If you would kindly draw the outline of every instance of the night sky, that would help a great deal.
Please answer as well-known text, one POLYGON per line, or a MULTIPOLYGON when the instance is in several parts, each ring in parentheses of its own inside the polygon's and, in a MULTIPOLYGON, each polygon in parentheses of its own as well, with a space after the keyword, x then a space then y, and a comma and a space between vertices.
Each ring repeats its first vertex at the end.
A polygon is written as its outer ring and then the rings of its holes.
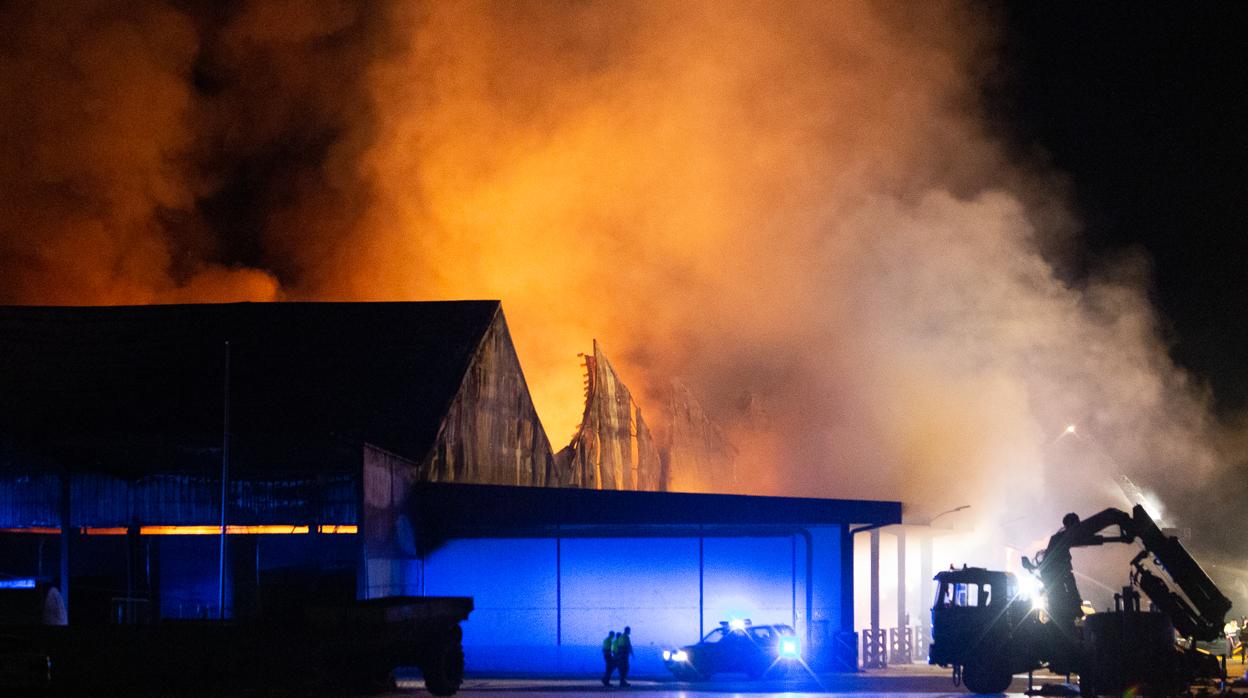
POLYGON ((1119 255, 1143 252, 1152 264, 1151 295, 1162 316, 1175 360, 1211 384, 1219 410, 1225 415, 1248 407, 1248 322, 1243 305, 1248 293, 1248 236, 1244 236, 1248 201, 1248 104, 1244 97, 1248 64, 1248 4, 1200 3, 1043 2, 1001 4, 1000 66, 987 87, 992 120, 1019 151, 1067 174, 1082 226, 1078 254, 1086 265, 1119 255))

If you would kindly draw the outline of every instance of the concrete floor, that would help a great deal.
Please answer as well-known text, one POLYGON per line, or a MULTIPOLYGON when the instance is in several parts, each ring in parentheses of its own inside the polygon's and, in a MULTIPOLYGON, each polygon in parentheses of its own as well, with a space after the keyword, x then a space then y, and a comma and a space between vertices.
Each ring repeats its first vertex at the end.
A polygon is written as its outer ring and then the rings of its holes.
MULTIPOLYGON (((471 677, 465 681, 458 695, 495 697, 513 695, 535 698, 546 696, 594 695, 639 693, 648 696, 681 697, 714 696, 718 698, 735 695, 764 696, 827 696, 852 695, 856 698, 903 695, 917 698, 937 696, 969 696, 964 688, 953 686, 949 670, 923 665, 912 665, 854 674, 826 674, 803 679, 762 681, 735 680, 730 678, 701 683, 684 683, 667 680, 641 679, 633 680, 629 688, 604 688, 597 678, 495 678, 471 677)), ((400 691, 390 695, 397 696, 426 694, 419 680, 400 681, 400 691)), ((1026 687, 1026 677, 1017 677, 1008 695, 1022 695, 1026 687)), ((1058 677, 1037 677, 1037 681, 1060 681, 1058 677)))

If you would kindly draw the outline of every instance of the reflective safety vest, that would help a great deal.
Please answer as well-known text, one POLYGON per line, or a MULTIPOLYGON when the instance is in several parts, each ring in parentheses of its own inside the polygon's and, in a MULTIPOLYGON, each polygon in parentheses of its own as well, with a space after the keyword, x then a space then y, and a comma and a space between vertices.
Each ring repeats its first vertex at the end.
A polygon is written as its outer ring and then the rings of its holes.
POLYGON ((602 644, 602 648, 604 652, 609 652, 613 653, 615 649, 615 635, 610 635, 605 638, 602 644))
POLYGON ((631 641, 628 635, 621 634, 616 637, 613 653, 620 656, 627 656, 631 650, 631 641))

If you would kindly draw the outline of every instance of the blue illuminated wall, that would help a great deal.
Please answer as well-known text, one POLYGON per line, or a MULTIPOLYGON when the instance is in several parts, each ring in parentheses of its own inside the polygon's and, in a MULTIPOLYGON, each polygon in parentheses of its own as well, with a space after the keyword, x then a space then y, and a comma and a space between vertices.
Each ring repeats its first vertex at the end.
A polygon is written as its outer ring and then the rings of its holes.
POLYGON ((811 611, 816 623, 836 627, 841 618, 840 527, 809 528, 809 534, 714 537, 646 537, 494 538, 454 540, 428 554, 415 573, 423 578, 424 594, 473 596, 475 608, 464 628, 464 645, 469 672, 591 674, 602 671, 600 645, 607 632, 631 626, 636 656, 632 670, 639 675, 667 676, 660 657, 661 650, 691 643, 727 618, 749 618, 758 624, 781 623, 796 625, 800 636, 806 631, 807 559, 812 559, 811 611))

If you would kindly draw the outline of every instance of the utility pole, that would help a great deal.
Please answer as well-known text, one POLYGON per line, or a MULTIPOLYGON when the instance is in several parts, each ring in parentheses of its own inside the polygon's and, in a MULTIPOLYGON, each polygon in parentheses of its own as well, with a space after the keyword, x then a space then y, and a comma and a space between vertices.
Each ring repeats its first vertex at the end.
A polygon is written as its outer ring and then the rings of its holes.
POLYGON ((225 584, 226 544, 229 463, 230 457, 230 370, 231 356, 230 343, 227 339, 225 346, 223 391, 223 435, 222 442, 220 518, 218 587, 219 591, 218 619, 222 621, 225 617, 225 603, 226 599, 225 584))

